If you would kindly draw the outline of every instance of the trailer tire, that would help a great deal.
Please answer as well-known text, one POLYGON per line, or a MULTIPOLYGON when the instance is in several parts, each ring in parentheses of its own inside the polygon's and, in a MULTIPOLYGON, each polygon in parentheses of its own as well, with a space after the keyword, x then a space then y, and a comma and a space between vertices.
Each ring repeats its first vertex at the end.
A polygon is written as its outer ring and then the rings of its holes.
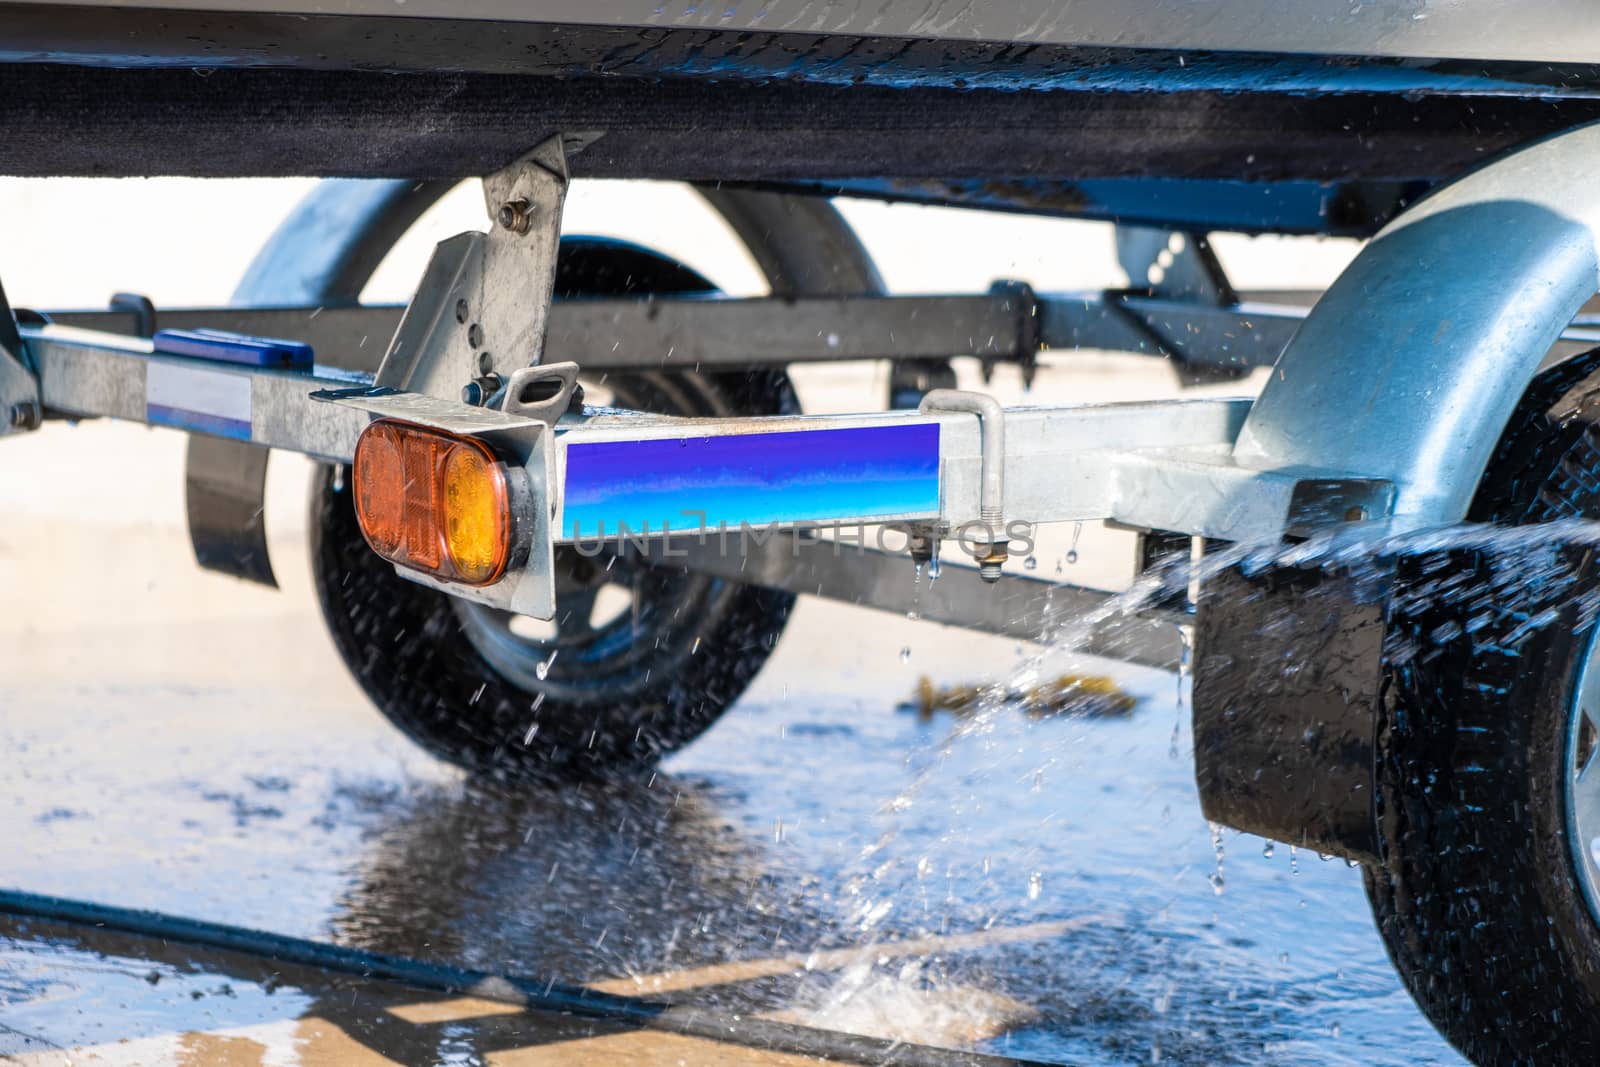
MULTIPOLYGON (((618 567, 558 549, 557 567, 580 600, 587 590, 627 579, 634 605, 599 629, 565 619, 559 593, 557 619, 577 636, 568 641, 563 629, 547 640, 519 635, 514 618, 407 581, 368 547, 357 524, 345 468, 323 465, 312 485, 311 554, 314 582, 335 646, 363 689, 391 722, 430 753, 477 775, 548 781, 638 772, 701 734, 740 696, 770 654, 794 604, 791 594, 667 568, 622 562, 618 567)), ((786 374, 769 370, 750 373, 648 373, 608 376, 603 386, 631 405, 679 415, 768 415, 798 410, 786 374)), ((563 242, 556 288, 561 297, 710 290, 709 283, 686 267, 638 247, 610 241, 563 242)))
MULTIPOLYGON (((1593 547, 1550 544, 1566 578, 1554 583, 1536 581, 1520 561, 1483 551, 1454 550, 1404 558, 1392 620, 1375 774, 1383 866, 1365 869, 1366 890, 1388 954, 1422 1010, 1451 1042, 1477 1064, 1591 1064, 1600 1056, 1600 933, 1592 878, 1586 891, 1583 855, 1575 851, 1568 807, 1579 767, 1600 772, 1582 753, 1577 686, 1597 650, 1593 620, 1580 618, 1579 601, 1600 591, 1593 547), (1529 628, 1528 620, 1548 610, 1556 621, 1529 628)), ((1468 517, 1473 521, 1513 526, 1600 515, 1600 356, 1593 352, 1548 371, 1534 383, 1503 436, 1468 517)))

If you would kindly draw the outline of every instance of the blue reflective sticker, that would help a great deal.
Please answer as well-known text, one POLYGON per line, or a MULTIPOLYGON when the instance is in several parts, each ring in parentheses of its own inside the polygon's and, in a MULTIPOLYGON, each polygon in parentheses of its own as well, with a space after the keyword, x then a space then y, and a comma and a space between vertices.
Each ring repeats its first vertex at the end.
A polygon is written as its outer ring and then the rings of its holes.
POLYGON ((152 338, 155 354, 221 361, 257 367, 308 370, 313 367, 313 350, 309 345, 295 341, 261 337, 210 329, 191 330, 158 330, 152 338))
POLYGON ((932 422, 719 436, 572 443, 566 450, 562 536, 576 540, 633 532, 698 529, 703 521, 710 528, 852 519, 936 517, 939 509, 939 426, 932 422))

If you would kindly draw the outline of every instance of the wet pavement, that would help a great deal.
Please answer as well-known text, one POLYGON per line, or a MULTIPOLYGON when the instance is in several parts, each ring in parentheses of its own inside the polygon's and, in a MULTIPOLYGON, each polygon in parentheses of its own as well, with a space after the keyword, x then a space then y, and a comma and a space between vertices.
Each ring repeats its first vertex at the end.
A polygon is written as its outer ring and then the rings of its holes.
MULTIPOLYGON (((98 424, 7 443, 0 492, 14 506, 0 537, 0 752, 0 820, 5 886, 202 918, 394 954, 699 1006, 715 1018, 751 1017, 1061 1063, 1459 1063, 1412 1006, 1385 958, 1354 869, 1228 831, 1217 845, 1198 812, 1181 691, 1173 675, 1066 656, 857 609, 804 601, 770 664, 736 710, 647 784, 543 791, 467 782, 410 747, 362 698, 325 639, 305 574, 298 460, 278 465, 269 509, 281 593, 195 571, 181 529, 178 435, 98 424), (980 724, 900 710, 924 674, 939 685, 1066 671, 1111 672, 1140 703, 1129 716, 1032 717, 1005 711, 980 724)), ((798 1062, 682 1037, 640 1033, 95 931, 10 921, 0 924, 0 1055, 26 1063, 695 1063, 798 1062)))

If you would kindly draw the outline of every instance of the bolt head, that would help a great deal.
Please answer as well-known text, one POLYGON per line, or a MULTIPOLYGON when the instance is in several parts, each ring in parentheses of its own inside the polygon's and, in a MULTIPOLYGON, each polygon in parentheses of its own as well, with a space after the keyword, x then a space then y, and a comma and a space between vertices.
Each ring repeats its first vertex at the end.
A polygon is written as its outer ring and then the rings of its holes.
POLYGON ((483 388, 478 381, 472 381, 463 386, 461 393, 462 403, 472 406, 481 406, 484 400, 483 388))
POLYGON ((12 405, 9 411, 9 424, 13 429, 28 430, 37 429, 42 421, 41 413, 38 405, 30 401, 24 401, 12 405))

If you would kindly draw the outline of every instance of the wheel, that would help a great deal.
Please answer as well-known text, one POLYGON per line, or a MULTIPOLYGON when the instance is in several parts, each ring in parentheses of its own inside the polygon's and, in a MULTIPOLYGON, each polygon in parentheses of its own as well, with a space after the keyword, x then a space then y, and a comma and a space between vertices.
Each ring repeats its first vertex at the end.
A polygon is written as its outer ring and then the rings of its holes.
MULTIPOLYGON (((336 647, 369 696, 395 725, 434 755, 476 773, 526 779, 624 773, 645 767, 699 735, 740 696, 774 647, 793 602, 793 595, 615 557, 586 557, 569 548, 556 550, 557 616, 549 625, 444 595, 401 578, 367 546, 358 528, 344 470, 324 466, 313 483, 311 554, 315 586, 336 647)), ((683 416, 764 415, 796 410, 793 392, 781 371, 727 374, 667 373, 613 374, 586 387, 619 405, 683 416)), ((685 266, 633 245, 587 239, 562 243, 556 283, 557 297, 708 291, 710 284, 685 266)))
MULTIPOLYGON (((1451 1042, 1478 1064, 1591 1064, 1600 1054, 1600 756, 1595 755, 1600 712, 1600 648, 1592 615, 1600 580, 1593 548, 1557 527, 1530 548, 1426 553, 1401 561, 1375 770, 1383 865, 1364 874, 1369 900, 1391 958, 1421 1008, 1451 1042)), ((1592 352, 1544 374, 1527 394, 1499 446, 1473 505, 1471 520, 1510 526, 1600 517, 1600 356, 1592 352)))

